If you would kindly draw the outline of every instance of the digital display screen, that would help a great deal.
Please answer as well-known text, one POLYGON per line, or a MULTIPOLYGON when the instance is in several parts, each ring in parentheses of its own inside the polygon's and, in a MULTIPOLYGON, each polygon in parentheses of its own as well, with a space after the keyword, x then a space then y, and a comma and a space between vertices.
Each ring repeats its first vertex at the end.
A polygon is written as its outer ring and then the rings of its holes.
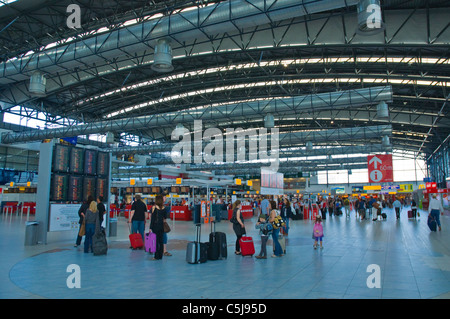
POLYGON ((60 144, 56 145, 54 150, 53 167, 53 171, 56 172, 68 172, 69 170, 70 158, 70 147, 63 145, 58 145, 60 144))

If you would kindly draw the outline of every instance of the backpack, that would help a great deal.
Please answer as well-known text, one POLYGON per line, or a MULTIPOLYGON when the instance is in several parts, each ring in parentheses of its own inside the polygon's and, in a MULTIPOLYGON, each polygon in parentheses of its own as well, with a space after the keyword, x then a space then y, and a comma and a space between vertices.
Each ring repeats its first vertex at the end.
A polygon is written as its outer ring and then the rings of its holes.
POLYGON ((264 235, 268 235, 273 229, 273 227, 271 223, 265 223, 262 229, 263 236, 264 235))
POLYGON ((313 230, 313 234, 315 238, 324 236, 323 235, 323 228, 321 224, 319 223, 315 223, 313 230))
POLYGON ((285 226, 286 224, 282 217, 281 216, 277 214, 275 217, 274 222, 273 220, 272 225, 273 229, 278 229, 285 226))

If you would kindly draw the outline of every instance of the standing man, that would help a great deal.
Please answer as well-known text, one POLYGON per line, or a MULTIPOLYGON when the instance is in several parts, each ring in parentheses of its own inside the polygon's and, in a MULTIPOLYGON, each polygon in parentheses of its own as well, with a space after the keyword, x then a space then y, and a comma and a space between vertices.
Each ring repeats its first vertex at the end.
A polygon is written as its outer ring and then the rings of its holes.
POLYGON ((99 215, 99 220, 101 226, 102 224, 104 219, 104 215, 106 212, 106 208, 103 202, 103 196, 99 196, 97 199, 97 208, 99 215))
POLYGON ((270 214, 271 209, 270 208, 270 204, 268 198, 268 196, 264 196, 264 198, 261 202, 261 214, 264 215, 269 216, 270 214))
POLYGON ((132 223, 132 232, 135 233, 140 233, 142 237, 143 241, 145 241, 145 221, 148 217, 147 206, 141 199, 141 197, 138 193, 135 197, 135 201, 132 205, 130 214, 129 219, 129 223, 132 223))

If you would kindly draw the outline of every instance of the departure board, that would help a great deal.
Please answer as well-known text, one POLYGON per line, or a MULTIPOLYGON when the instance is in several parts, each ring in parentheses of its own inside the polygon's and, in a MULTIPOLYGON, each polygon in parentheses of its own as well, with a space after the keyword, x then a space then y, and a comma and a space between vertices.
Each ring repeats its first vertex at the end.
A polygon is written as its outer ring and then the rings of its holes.
POLYGON ((107 198, 107 189, 108 191, 107 179, 105 178, 97 178, 96 189, 97 199, 100 195, 101 196, 105 199, 107 198))
POLYGON ((68 196, 67 195, 68 199, 70 201, 82 202, 83 200, 83 177, 81 176, 71 176, 69 177, 68 196))
POLYGON ((83 174, 84 170, 84 149, 75 147, 72 147, 71 151, 70 166, 70 173, 81 174, 83 174))
POLYGON ((70 158, 70 147, 68 146, 57 144, 59 145, 56 145, 54 150, 53 165, 53 171, 56 172, 68 172, 69 170, 70 158))
POLYGON ((96 196, 96 190, 95 192, 96 184, 96 179, 95 177, 91 177, 85 176, 83 182, 83 200, 86 200, 89 195, 96 196))
POLYGON ((97 152, 93 150, 86 149, 85 152, 84 172, 85 174, 94 175, 96 174, 97 164, 97 152))
POLYGON ((104 176, 105 176, 108 174, 109 168, 109 153, 102 152, 98 152, 97 165, 97 175, 104 176))
POLYGON ((56 201, 67 201, 67 193, 68 187, 69 175, 63 174, 53 174, 52 178, 51 191, 51 200, 56 201))
POLYGON ((57 144, 53 147, 52 170, 50 189, 50 200, 56 202, 84 202, 90 194, 95 197, 102 196, 106 201, 109 194, 110 154, 107 152, 103 152, 93 149, 57 144))

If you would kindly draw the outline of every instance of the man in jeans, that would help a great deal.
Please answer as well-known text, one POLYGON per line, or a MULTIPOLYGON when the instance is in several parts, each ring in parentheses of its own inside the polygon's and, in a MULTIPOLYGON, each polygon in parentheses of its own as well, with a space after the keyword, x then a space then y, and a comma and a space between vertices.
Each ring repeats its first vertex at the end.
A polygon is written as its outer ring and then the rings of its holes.
POLYGON ((400 211, 402 207, 402 206, 401 202, 397 199, 396 199, 393 204, 393 206, 395 210, 396 214, 396 218, 399 219, 400 219, 400 211))
POLYGON ((143 241, 145 241, 144 232, 145 234, 145 221, 148 217, 147 207, 145 203, 141 200, 141 196, 136 194, 134 203, 132 205, 129 220, 132 224, 132 232, 135 233, 140 233, 142 237, 143 241))

